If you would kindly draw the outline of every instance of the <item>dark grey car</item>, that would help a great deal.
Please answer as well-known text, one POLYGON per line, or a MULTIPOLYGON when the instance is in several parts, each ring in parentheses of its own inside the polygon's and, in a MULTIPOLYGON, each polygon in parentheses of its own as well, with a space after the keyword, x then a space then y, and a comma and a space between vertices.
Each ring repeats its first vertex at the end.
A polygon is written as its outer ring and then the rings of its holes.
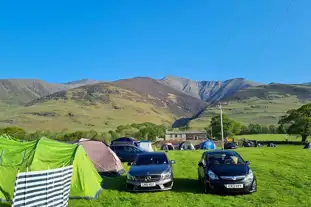
POLYGON ((128 191, 159 191, 168 190, 172 189, 173 185, 173 174, 172 165, 176 161, 169 161, 165 153, 163 152, 146 152, 138 155, 133 163, 129 163, 131 167, 127 175, 127 179, 126 184, 128 191))

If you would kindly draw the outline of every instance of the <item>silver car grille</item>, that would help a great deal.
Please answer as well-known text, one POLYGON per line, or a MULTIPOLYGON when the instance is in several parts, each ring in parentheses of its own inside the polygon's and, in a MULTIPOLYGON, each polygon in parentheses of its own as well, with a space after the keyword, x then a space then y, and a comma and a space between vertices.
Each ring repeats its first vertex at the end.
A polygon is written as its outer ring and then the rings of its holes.
POLYGON ((161 179, 161 175, 149 175, 145 176, 135 176, 135 180, 141 182, 153 182, 160 181, 161 179))
POLYGON ((221 179, 225 180, 229 180, 234 181, 242 180, 246 177, 244 176, 220 176, 221 179))

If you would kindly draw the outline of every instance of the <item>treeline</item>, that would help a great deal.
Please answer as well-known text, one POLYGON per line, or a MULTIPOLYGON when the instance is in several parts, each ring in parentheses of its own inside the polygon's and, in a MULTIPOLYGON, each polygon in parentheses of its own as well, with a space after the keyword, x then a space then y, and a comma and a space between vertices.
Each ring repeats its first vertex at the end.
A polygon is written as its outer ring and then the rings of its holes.
MULTIPOLYGON (((235 120, 231 119, 225 114, 223 114, 223 125, 224 135, 225 137, 237 135, 258 134, 281 134, 286 133, 286 130, 277 126, 273 125, 266 126, 266 125, 253 124, 245 125, 235 120)), ((220 116, 218 115, 213 117, 212 118, 212 119, 209 127, 205 128, 207 132, 209 135, 217 138, 221 138, 221 125, 220 116)))
POLYGON ((52 139, 63 141, 75 141, 84 138, 95 140, 99 140, 104 141, 108 143, 117 138, 124 136, 133 137, 139 140, 146 140, 155 141, 157 137, 164 137, 166 128, 164 125, 158 125, 151 123, 140 123, 142 124, 121 125, 116 128, 116 130, 111 130, 108 132, 98 132, 93 130, 83 131, 68 132, 68 131, 55 132, 47 131, 38 131, 30 133, 23 129, 24 128, 14 127, 0 128, 0 134, 6 134, 19 139, 24 140, 34 140, 38 139, 42 137, 46 137, 52 139))
MULTIPOLYGON (((223 116, 223 129, 225 137, 229 136, 249 134, 263 134, 267 133, 272 134, 276 133, 280 134, 301 135, 301 142, 305 143, 310 135, 311 137, 311 103, 309 103, 304 105, 297 109, 292 109, 287 111, 286 115, 282 116, 279 121, 277 126, 272 125, 268 126, 261 125, 257 124, 250 124, 246 126, 239 122, 235 120, 231 119, 225 114, 223 116)), ((221 120, 219 114, 211 118, 210 126, 206 128, 207 132, 212 136, 219 138, 221 137, 221 120)))
POLYGON ((243 125, 241 126, 241 130, 239 134, 239 135, 256 134, 280 134, 280 132, 277 126, 273 125, 266 126, 266 125, 253 124, 249 124, 248 126, 243 125))

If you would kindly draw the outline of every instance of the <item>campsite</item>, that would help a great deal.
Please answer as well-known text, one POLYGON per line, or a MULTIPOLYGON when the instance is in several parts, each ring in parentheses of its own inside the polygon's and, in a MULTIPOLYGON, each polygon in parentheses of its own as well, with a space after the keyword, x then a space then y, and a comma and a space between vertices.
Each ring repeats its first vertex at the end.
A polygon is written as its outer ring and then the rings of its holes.
MULTIPOLYGON (((311 166, 307 164, 311 162, 310 150, 302 150, 303 146, 279 146, 276 148, 241 148, 236 150, 244 157, 249 160, 258 180, 258 192, 250 195, 229 195, 225 196, 221 195, 206 195, 198 184, 197 177, 197 162, 201 155, 202 150, 188 151, 170 151, 167 153, 170 159, 174 159, 177 163, 174 167, 175 178, 175 182, 173 190, 168 192, 140 193, 135 194, 126 192, 124 182, 126 177, 112 178, 104 178, 106 185, 98 200, 88 201, 76 201, 72 200, 69 202, 70 206, 135 206, 139 207, 148 206, 168 206, 185 207, 194 205, 199 207, 208 206, 267 206, 271 207, 296 206, 311 206, 311 201, 309 195, 311 191, 311 166)), ((124 169, 129 169, 126 165, 124 169)))
POLYGON ((311 5, 311 0, 221 1, 162 0, 156 1, 13 1, 7 0, 0 3, 0 207, 311 207, 311 5))
MULTIPOLYGON (((59 152, 59 160, 67 150, 66 160, 61 161, 68 164, 72 159, 77 160, 73 172, 73 177, 70 195, 79 199, 69 199, 69 206, 163 206, 171 206, 184 207, 192 205, 195 200, 196 206, 291 206, 307 206, 311 205, 311 200, 308 198, 311 191, 311 177, 309 173, 311 171, 311 167, 305 163, 311 163, 310 150, 304 150, 302 145, 279 145, 275 148, 263 147, 241 147, 235 150, 251 163, 251 166, 258 180, 258 191, 253 194, 229 195, 203 194, 203 188, 198 181, 197 174, 197 163, 203 151, 210 149, 200 149, 194 150, 192 147, 188 149, 170 150, 166 150, 168 158, 177 161, 173 168, 175 178, 173 190, 167 192, 139 193, 133 193, 127 192, 125 185, 126 173, 121 173, 117 176, 113 176, 103 173, 101 179, 99 175, 105 167, 96 165, 97 161, 92 164, 91 159, 86 159, 88 149, 87 145, 94 145, 94 141, 82 139, 77 142, 78 144, 63 143, 61 144, 45 138, 27 143, 21 143, 16 147, 18 141, 2 137, 0 145, 8 147, 14 145, 18 150, 24 145, 31 150, 33 147, 38 146, 39 151, 34 154, 34 157, 41 156, 32 161, 39 160, 34 163, 32 169, 45 169, 49 167, 55 167, 63 165, 63 163, 57 162, 48 164, 51 166, 44 165, 44 160, 49 159, 53 160, 51 156, 55 150, 59 152), (70 147, 73 151, 75 148, 79 149, 76 155, 68 157, 70 153, 70 147), (77 185, 74 183, 81 182, 86 186, 77 185), (99 174, 95 172, 97 167, 99 174), (83 189, 89 189, 84 193, 83 189), (78 178, 76 173, 79 173, 78 178)), ((102 146, 103 142, 98 142, 97 150, 101 147, 105 154, 110 156, 111 161, 106 161, 114 164, 115 168, 110 168, 112 172, 128 171, 129 167, 126 163, 121 163, 112 151, 106 145, 102 146)), ((15 162, 19 162, 20 156, 15 155, 15 162)), ((33 151, 28 151, 30 155, 24 155, 24 157, 32 156, 33 151)), ((5 182, 14 182, 14 174, 11 180, 5 182)), ((3 156, 6 163, 8 162, 7 157, 3 156)), ((206 141, 203 141, 201 145, 205 146, 206 141)), ((212 149, 214 149, 212 142, 207 145, 211 145, 212 149)), ((9 204, 1 203, 2 207, 9 204)), ((99 154, 96 159, 100 158, 99 154)), ((105 162, 101 163, 105 166, 105 162)))

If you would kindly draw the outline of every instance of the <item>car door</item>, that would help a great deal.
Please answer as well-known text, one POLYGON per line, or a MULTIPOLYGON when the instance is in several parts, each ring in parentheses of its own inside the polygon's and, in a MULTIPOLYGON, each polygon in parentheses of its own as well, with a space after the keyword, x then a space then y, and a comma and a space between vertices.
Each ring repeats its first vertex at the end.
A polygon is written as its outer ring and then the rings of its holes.
POLYGON ((206 166, 206 152, 204 152, 201 157, 200 162, 199 160, 199 164, 202 163, 201 167, 200 164, 198 168, 198 173, 200 177, 201 178, 203 179, 205 175, 205 167, 203 166, 206 166))

